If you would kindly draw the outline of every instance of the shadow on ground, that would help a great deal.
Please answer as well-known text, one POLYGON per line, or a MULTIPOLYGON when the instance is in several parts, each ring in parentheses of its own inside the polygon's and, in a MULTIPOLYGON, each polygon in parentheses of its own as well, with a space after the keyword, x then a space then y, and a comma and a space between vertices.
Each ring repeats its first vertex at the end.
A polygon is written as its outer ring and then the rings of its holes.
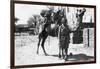
POLYGON ((85 54, 80 53, 82 54, 78 54, 70 55, 69 54, 68 59, 73 61, 84 60, 91 60, 95 58, 93 56, 89 56, 85 54))
MULTIPOLYGON (((89 56, 85 54, 79 53, 81 54, 72 54, 68 55, 68 61, 78 61, 82 60, 86 61, 93 60, 95 58, 93 56, 89 56)), ((55 55, 46 55, 49 56, 58 57, 59 59, 58 54, 55 55)))

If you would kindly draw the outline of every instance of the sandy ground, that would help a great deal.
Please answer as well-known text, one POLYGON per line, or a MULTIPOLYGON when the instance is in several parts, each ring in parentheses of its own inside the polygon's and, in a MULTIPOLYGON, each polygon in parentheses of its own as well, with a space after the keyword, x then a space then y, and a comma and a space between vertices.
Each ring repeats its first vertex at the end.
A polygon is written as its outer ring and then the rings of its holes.
MULTIPOLYGON (((55 37, 48 37, 46 41, 45 46, 46 52, 50 55, 46 56, 45 56, 41 47, 39 49, 39 55, 36 54, 37 46, 38 39, 37 36, 22 35, 20 36, 15 36, 15 65, 31 65, 40 64, 44 64, 59 63, 65 63, 65 61, 66 60, 61 59, 58 58, 58 51, 59 53, 58 44, 58 39, 55 37)), ((88 47, 84 46, 84 44, 74 44, 70 43, 69 49, 68 52, 69 56, 68 61, 66 61, 66 63, 72 62, 83 61, 93 61, 94 59, 94 50, 93 46, 91 47, 92 46, 88 47), (69 54, 72 53, 72 55, 69 54)))

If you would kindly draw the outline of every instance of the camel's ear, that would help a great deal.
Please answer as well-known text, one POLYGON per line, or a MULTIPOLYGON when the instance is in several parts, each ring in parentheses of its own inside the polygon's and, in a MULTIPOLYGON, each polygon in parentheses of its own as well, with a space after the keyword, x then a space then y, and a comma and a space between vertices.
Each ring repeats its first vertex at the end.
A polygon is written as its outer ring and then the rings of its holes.
POLYGON ((84 7, 83 9, 84 13, 86 10, 84 7))

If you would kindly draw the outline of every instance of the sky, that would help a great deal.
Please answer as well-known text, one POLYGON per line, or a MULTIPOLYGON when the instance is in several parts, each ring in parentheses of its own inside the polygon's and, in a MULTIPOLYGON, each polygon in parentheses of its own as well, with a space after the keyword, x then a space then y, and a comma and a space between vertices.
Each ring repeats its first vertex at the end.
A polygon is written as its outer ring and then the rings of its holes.
POLYGON ((15 4, 15 17, 19 18, 20 20, 19 19, 18 23, 25 24, 26 24, 28 19, 31 17, 32 17, 32 15, 36 14, 40 14, 40 13, 42 9, 46 9, 46 6, 41 6, 43 5, 39 6, 41 5, 35 5, 21 4, 15 4))

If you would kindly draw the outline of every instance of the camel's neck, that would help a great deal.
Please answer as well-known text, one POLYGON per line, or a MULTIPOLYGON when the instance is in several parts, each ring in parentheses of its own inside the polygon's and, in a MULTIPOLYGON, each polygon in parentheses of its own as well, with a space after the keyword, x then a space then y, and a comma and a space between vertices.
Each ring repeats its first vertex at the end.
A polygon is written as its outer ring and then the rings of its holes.
POLYGON ((69 26, 70 30, 74 31, 81 25, 83 20, 84 12, 83 12, 79 14, 73 13, 68 13, 67 16, 68 28, 69 26))

